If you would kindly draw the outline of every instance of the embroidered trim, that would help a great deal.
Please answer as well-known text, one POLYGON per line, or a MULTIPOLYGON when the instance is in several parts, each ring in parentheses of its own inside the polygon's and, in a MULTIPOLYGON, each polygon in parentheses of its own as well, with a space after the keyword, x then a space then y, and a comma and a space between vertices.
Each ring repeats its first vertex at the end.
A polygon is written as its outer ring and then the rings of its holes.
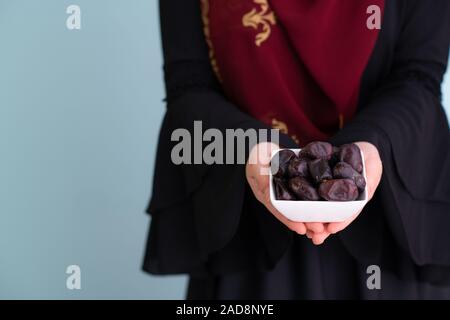
POLYGON ((256 35, 255 42, 256 45, 259 46, 269 38, 271 33, 271 25, 276 25, 276 20, 274 12, 270 8, 267 0, 254 0, 254 4, 260 5, 260 11, 257 11, 255 8, 243 16, 242 21, 244 27, 251 27, 257 30, 261 24, 262 26, 262 31, 256 35))
POLYGON ((341 112, 339 115, 339 129, 342 129, 344 126, 344 116, 341 112))
POLYGON ((210 30, 209 11, 210 9, 209 0, 201 0, 201 8, 203 25, 203 29, 205 37, 205 39, 209 48, 209 57, 212 68, 219 82, 222 82, 222 79, 218 65, 215 55, 213 46, 210 35, 210 30))
MULTIPOLYGON (((277 120, 278 119, 274 118, 272 120, 272 128, 275 129, 279 130, 281 133, 289 135, 287 124, 285 122, 277 120)), ((291 137, 298 145, 300 142, 296 135, 292 135, 291 137)))

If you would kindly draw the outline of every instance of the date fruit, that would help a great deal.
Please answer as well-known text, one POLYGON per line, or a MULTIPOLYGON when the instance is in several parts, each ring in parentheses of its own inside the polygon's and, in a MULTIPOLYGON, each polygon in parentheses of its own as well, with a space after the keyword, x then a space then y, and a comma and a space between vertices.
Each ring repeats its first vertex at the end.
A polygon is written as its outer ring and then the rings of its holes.
POLYGON ((328 161, 325 159, 315 159, 317 160, 313 160, 308 163, 309 170, 312 180, 317 184, 325 180, 328 180, 333 178, 330 166, 328 165, 328 161))
POLYGON ((329 180, 324 182, 320 184, 318 191, 320 196, 325 199, 329 201, 353 201, 357 199, 359 194, 358 193, 358 189, 356 185, 353 180, 347 179, 335 179, 329 180))
POLYGON ((361 152, 358 146, 354 144, 346 144, 339 147, 332 146, 329 142, 311 142, 301 150, 297 156, 292 150, 286 149, 281 150, 271 159, 271 168, 273 176, 272 181, 276 200, 292 200, 315 201, 319 200, 336 201, 354 201, 363 193, 366 187, 366 183, 363 173, 363 161, 361 156, 361 152))
POLYGON ((302 177, 295 177, 291 179, 288 182, 290 190, 301 200, 316 201, 320 199, 316 189, 308 180, 302 177))
POLYGON ((352 166, 358 173, 362 173, 363 168, 363 164, 361 154, 359 147, 355 144, 346 144, 340 147, 340 156, 339 158, 341 162, 345 162, 352 166))
POLYGON ((294 157, 290 162, 287 169, 289 178, 290 177, 296 177, 298 176, 303 177, 307 177, 309 173, 308 164, 307 160, 303 158, 294 157))
POLYGON ((328 160, 331 158, 333 151, 333 147, 330 143, 326 142, 311 142, 303 148, 300 152, 300 156, 312 159, 324 159, 328 160))
POLYGON ((366 183, 366 182, 363 176, 355 170, 354 170, 352 166, 344 162, 339 162, 334 166, 333 173, 333 177, 336 178, 345 178, 353 180, 356 185, 360 191, 365 189, 366 183))
POLYGON ((334 168, 333 167, 339 162, 340 153, 340 149, 337 147, 333 146, 333 151, 330 159, 329 162, 330 167, 334 168))
POLYGON ((274 183, 275 196, 277 200, 296 200, 295 196, 291 194, 291 193, 288 189, 283 179, 278 178, 274 177, 273 183, 274 183))
POLYGON ((287 174, 289 164, 291 159, 295 158, 297 157, 295 153, 293 151, 285 149, 280 151, 272 158, 271 165, 271 169, 274 176, 280 178, 285 177, 287 174))

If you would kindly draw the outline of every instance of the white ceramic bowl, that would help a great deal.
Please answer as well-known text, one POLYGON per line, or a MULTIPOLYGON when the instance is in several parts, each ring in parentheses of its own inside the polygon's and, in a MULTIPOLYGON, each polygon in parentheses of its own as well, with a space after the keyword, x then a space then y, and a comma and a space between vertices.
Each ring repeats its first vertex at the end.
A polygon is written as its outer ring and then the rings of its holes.
MULTIPOLYGON (((271 202, 276 209, 287 218, 292 221, 301 222, 341 222, 346 220, 359 212, 367 203, 367 184, 364 191, 356 201, 336 202, 338 201, 304 201, 298 200, 294 201, 276 200, 274 191, 272 174, 270 171, 270 198, 271 202)), ((364 160, 363 161, 363 175, 367 182, 364 160)), ((298 154, 301 149, 289 149, 298 154)), ((273 151, 272 157, 279 152, 280 150, 273 151)), ((364 158, 361 150, 362 160, 364 158)))

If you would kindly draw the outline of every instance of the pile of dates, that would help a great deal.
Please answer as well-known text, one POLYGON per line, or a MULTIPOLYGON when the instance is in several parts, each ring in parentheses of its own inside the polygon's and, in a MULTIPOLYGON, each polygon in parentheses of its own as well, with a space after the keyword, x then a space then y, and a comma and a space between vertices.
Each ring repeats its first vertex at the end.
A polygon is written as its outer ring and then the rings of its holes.
POLYGON ((353 201, 358 199, 360 193, 364 191, 366 184, 363 174, 363 163, 359 147, 355 144, 346 144, 339 147, 332 146, 329 142, 312 142, 305 146, 297 155, 292 151, 288 149, 281 150, 272 158, 271 165, 275 195, 277 200, 292 200, 315 201, 321 200, 334 201, 353 201))

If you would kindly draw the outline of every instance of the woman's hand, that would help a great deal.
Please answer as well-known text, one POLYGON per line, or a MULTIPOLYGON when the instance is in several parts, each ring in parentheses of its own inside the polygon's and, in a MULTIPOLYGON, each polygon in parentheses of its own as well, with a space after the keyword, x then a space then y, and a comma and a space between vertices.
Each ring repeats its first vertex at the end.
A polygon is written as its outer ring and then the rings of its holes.
POLYGON ((290 229, 303 236, 307 231, 305 223, 290 221, 274 208, 270 201, 270 197, 269 188, 270 184, 269 177, 270 163, 272 151, 279 149, 278 145, 271 143, 260 143, 255 145, 251 151, 249 157, 246 167, 246 178, 256 198, 280 221, 290 229))
MULTIPOLYGON (((316 245, 322 244, 330 234, 333 234, 343 230, 355 220, 360 213, 358 213, 346 221, 333 223, 309 223, 295 222, 287 219, 273 207, 270 201, 269 188, 269 175, 271 155, 273 150, 279 149, 278 145, 271 143, 260 143, 253 148, 250 154, 248 162, 246 166, 246 174, 247 180, 256 198, 280 221, 290 229, 302 235, 306 234, 309 239, 316 245)), ((373 145, 367 142, 358 142, 356 143, 363 152, 367 179, 368 197, 368 201, 372 198, 381 179, 382 171, 382 163, 377 148, 373 145)))
MULTIPOLYGON (((356 142, 355 144, 363 151, 367 180, 368 198, 369 202, 372 198, 380 182, 383 168, 379 153, 376 147, 370 143, 366 142, 356 142)), ((323 232, 314 232, 308 229, 307 235, 313 242, 315 244, 322 244, 330 234, 334 234, 345 229, 347 227, 357 218, 361 211, 347 220, 342 222, 337 222, 326 224, 324 224, 323 232)))
MULTIPOLYGON (((373 144, 366 142, 356 142, 355 144, 362 150, 364 157, 364 161, 366 172, 367 180, 368 198, 369 202, 372 198, 380 182, 382 174, 382 164, 378 150, 373 144)), ((327 231, 331 233, 336 233, 344 229, 352 222, 356 219, 360 212, 348 220, 343 222, 330 223, 327 227, 327 231)))

